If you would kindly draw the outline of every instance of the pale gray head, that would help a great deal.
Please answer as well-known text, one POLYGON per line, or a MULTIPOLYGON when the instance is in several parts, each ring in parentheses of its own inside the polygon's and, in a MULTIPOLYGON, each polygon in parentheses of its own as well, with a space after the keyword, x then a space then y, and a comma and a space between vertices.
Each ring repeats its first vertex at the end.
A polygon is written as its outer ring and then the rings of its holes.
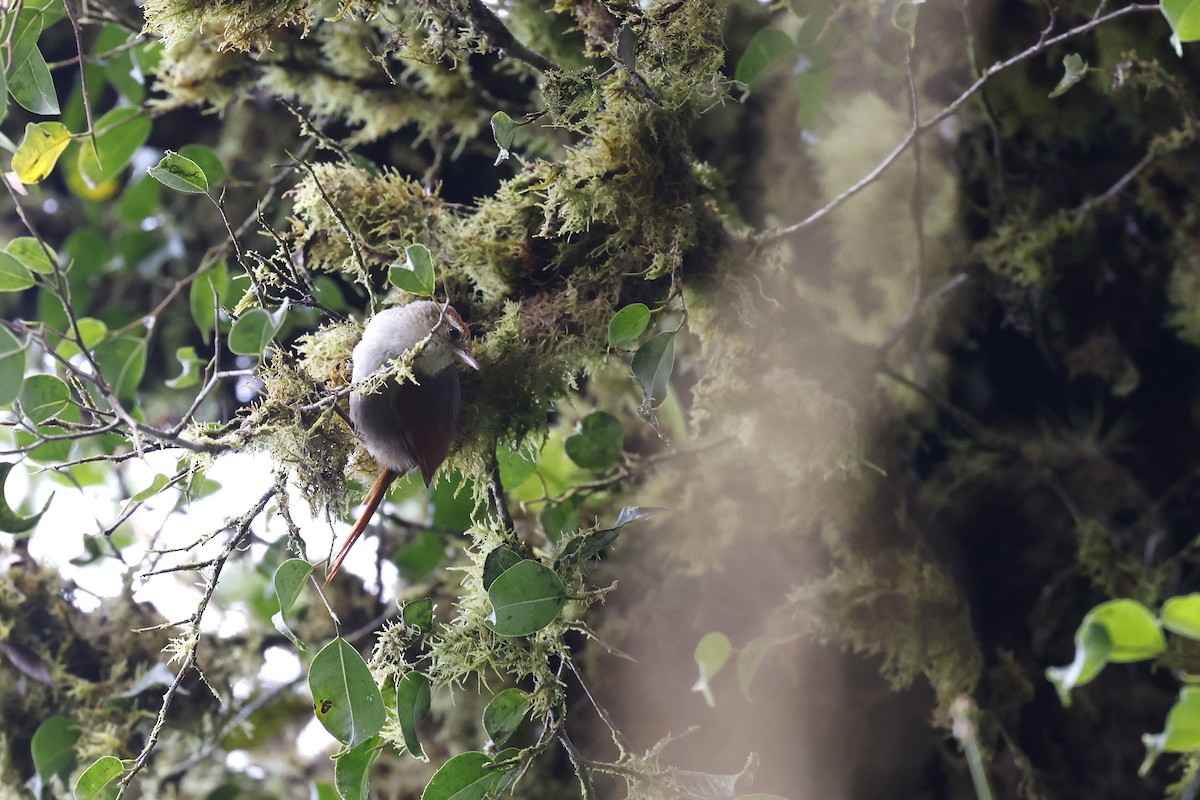
POLYGON ((353 380, 360 382, 389 360, 397 358, 416 345, 433 331, 433 336, 414 362, 414 370, 419 374, 436 375, 457 361, 475 369, 480 368, 469 353, 470 329, 452 306, 428 300, 423 300, 381 311, 369 320, 361 340, 354 350, 353 380))

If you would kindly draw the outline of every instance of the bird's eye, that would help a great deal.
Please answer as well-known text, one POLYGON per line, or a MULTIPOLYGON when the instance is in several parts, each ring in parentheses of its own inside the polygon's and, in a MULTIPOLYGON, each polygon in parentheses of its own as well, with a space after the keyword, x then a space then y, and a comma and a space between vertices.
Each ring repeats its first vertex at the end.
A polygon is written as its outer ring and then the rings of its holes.
POLYGON ((462 331, 458 328, 451 325, 448 330, 447 335, 452 342, 457 342, 461 340, 463 335, 462 331))

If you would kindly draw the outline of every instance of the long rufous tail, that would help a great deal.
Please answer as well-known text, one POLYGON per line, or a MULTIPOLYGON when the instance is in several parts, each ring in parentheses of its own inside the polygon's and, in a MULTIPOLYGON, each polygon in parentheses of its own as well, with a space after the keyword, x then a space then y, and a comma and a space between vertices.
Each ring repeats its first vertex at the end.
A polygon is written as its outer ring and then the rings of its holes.
POLYGON ((384 469, 367 497, 364 510, 338 553, 331 563, 331 567, 325 580, 323 586, 327 586, 338 572, 348 552, 367 526, 384 498, 389 487, 398 476, 396 471, 389 469, 384 469))

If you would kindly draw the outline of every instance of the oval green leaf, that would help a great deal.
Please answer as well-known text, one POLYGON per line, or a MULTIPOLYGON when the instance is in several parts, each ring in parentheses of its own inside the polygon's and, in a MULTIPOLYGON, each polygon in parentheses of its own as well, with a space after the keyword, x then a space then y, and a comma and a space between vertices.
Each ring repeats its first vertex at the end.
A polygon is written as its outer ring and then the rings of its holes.
POLYGON ((223 180, 227 173, 222 161, 212 149, 203 145, 191 144, 180 148, 178 153, 197 164, 203 172, 210 186, 223 180))
POLYGON ((494 744, 498 747, 502 747, 520 725, 532 706, 529 696, 522 690, 515 688, 508 688, 496 695, 485 709, 482 719, 483 726, 494 744))
POLYGON ((220 261, 211 268, 198 275, 193 281, 189 291, 189 303, 193 319, 206 343, 210 341, 217 321, 217 310, 227 297, 229 283, 228 268, 225 261, 220 261))
POLYGON ((30 747, 36 771, 46 784, 55 776, 65 779, 75 764, 76 758, 75 744, 80 737, 80 730, 72 720, 64 716, 53 716, 42 722, 33 735, 30 747))
POLYGON ((652 407, 661 404, 667 395, 669 380, 674 365, 674 331, 659 333, 639 348, 634 355, 631 364, 631 368, 643 391, 644 398, 652 407))
POLYGON ((12 169, 23 183, 28 184, 38 183, 50 174, 58 159, 71 141, 71 133, 63 123, 53 122, 27 123, 24 136, 12 158, 12 169))
POLYGON ((369 800, 369 779, 370 769, 383 750, 382 737, 374 736, 351 749, 335 757, 334 782, 337 796, 343 800, 369 800))
POLYGON ((795 50, 795 45, 792 39, 780 29, 767 27, 757 32, 751 40, 736 67, 734 79, 748 86, 752 86, 764 77, 772 68, 795 50))
POLYGON ((279 611, 272 619, 276 629, 301 649, 306 650, 307 646, 296 636, 292 628, 291 612, 313 570, 313 565, 302 559, 293 558, 284 561, 276 569, 272 578, 272 583, 279 606, 279 611))
POLYGON ((433 629, 433 602, 431 598, 422 598, 417 600, 406 602, 402 610, 402 619, 405 625, 417 632, 427 632, 433 629))
POLYGON ((523 560, 507 570, 492 583, 488 593, 494 610, 487 621, 492 630, 503 636, 526 636, 541 630, 553 622, 565 604, 568 597, 561 581, 553 571, 535 560, 523 560))
POLYGON ((410 671, 402 677, 397 684, 396 697, 396 707, 398 719, 407 749, 411 755, 421 760, 427 760, 420 743, 418 735, 418 725, 428 714, 431 704, 431 686, 428 677, 418 671, 410 671))
POLYGON ((57 376, 46 374, 36 374, 28 377, 25 381, 19 397, 21 409, 26 416, 35 423, 41 423, 59 414, 67 407, 70 394, 69 387, 57 376))
POLYGON ((1114 663, 1123 663, 1148 659, 1163 653, 1166 647, 1165 639, 1155 616, 1142 604, 1130 599, 1121 599, 1099 604, 1085 618, 1085 622, 1094 621, 1104 625, 1110 637, 1112 649, 1108 659, 1114 663))
POLYGON ((1200 750, 1200 687, 1186 686, 1181 689, 1179 697, 1168 713, 1164 730, 1158 734, 1143 734, 1142 740, 1147 749, 1147 756, 1138 771, 1143 777, 1147 774, 1158 756, 1165 752, 1182 753, 1200 750))
POLYGON ((1112 647, 1108 632, 1103 624, 1092 621, 1086 621, 1076 632, 1075 640, 1076 650, 1073 662, 1065 667, 1051 667, 1046 670, 1046 677, 1055 686, 1061 702, 1065 707, 1070 705, 1070 691, 1091 681, 1109 661, 1112 647))
POLYGON ((32 272, 40 274, 49 274, 53 272, 54 264, 51 259, 57 260, 57 255, 52 249, 49 254, 35 238, 27 236, 13 238, 3 250, 18 260, 28 269, 32 272))
POLYGON ((1187 42, 1200 40, 1200 4, 1195 0, 1162 0, 1161 9, 1172 29, 1181 42, 1187 42))
POLYGON ((17 259, 6 252, 0 252, 0 292, 22 291, 31 287, 36 283, 32 273, 17 259))
POLYGON ((581 468, 593 470, 603 470, 613 465, 620 459, 624 441, 624 433, 620 421, 612 415, 603 411, 597 411, 588 415, 580 422, 578 431, 566 439, 564 446, 566 454, 581 468))
POLYGON ((1160 611, 1160 619, 1164 628, 1176 634, 1192 639, 1200 640, 1200 592, 1187 595, 1171 597, 1164 603, 1160 611))
POLYGON ((231 351, 240 355, 248 355, 261 356, 279 329, 271 314, 259 307, 245 312, 234 322, 228 338, 228 345, 231 351))
POLYGON ((29 53, 28 57, 8 76, 8 92, 18 104, 33 113, 45 116, 60 114, 60 107, 47 63, 39 50, 35 47, 29 53))
POLYGON ((711 681, 722 669, 732 653, 732 645, 728 637, 720 632, 711 632, 704 635, 695 647, 694 656, 700 675, 691 690, 701 692, 710 708, 716 705, 711 689, 711 681))
POLYGON ((190 159, 173 151, 168 151, 158 164, 148 169, 148 174, 168 188, 185 193, 207 193, 210 182, 200 166, 190 159))
POLYGON ((376 735, 387 719, 382 696, 366 663, 358 652, 344 639, 339 637, 328 644, 313 658, 308 679, 314 702, 314 710, 319 721, 332 736, 345 745, 352 747, 376 735))
POLYGON ((432 296, 435 288, 435 277, 432 257, 425 245, 415 244, 407 247, 405 251, 406 257, 404 264, 393 266, 389 272, 389 280, 394 286, 412 294, 428 297, 432 296))
POLYGON ((522 561, 522 557, 510 548, 500 545, 489 552, 485 559, 482 574, 482 584, 485 591, 489 589, 497 578, 513 566, 522 561))
POLYGON ((417 582, 429 575, 441 564, 445 557, 445 547, 442 535, 432 531, 422 531, 392 556, 392 561, 397 565, 402 581, 411 584, 417 582))
POLYGON ((456 756, 447 761, 432 777, 422 793, 421 800, 482 800, 496 784, 502 773, 491 768, 492 760, 483 752, 471 751, 456 756))
POLYGON ((26 354, 24 346, 20 340, 6 328, 0 327, 0 405, 7 406, 14 402, 18 397, 22 387, 26 363, 26 354))
POLYGON ((121 760, 111 754, 99 758, 80 774, 73 788, 74 797, 78 800, 95 800, 102 796, 102 791, 116 778, 125 772, 121 760))
POLYGON ((518 124, 506 112, 496 111, 491 118, 491 129, 499 151, 493 166, 498 165, 509 157, 518 124))
POLYGON ((96 120, 94 128, 96 134, 94 143, 90 140, 84 141, 80 148, 78 163, 79 172, 89 186, 94 188, 105 181, 114 178, 125 168, 136 151, 146 143, 151 131, 151 120, 137 108, 124 107, 111 110, 96 120))
POLYGON ((106 339, 100 342, 93 351, 95 360, 102 374, 120 400, 127 401, 134 400, 145 370, 146 360, 146 339, 130 334, 125 334, 120 336, 106 339))
POLYGON ((650 309, 644 303, 634 303, 624 307, 615 313, 610 321, 608 329, 608 344, 615 347, 638 338, 648 327, 651 317, 650 309))
POLYGON ((9 506, 4 491, 5 483, 14 463, 0 462, 0 531, 13 534, 25 533, 34 527, 48 508, 54 496, 49 497, 40 512, 29 517, 21 517, 9 506))

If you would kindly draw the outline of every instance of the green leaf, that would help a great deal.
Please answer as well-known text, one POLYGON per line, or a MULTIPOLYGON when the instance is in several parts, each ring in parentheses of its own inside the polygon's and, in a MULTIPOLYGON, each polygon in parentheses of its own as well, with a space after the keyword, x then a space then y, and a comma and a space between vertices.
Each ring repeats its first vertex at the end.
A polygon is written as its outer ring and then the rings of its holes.
POLYGON ((48 508, 53 498, 53 494, 49 497, 40 512, 29 517, 21 517, 10 507, 5 496, 4 489, 9 473, 15 464, 6 462, 0 462, 0 531, 12 534, 20 534, 31 530, 37 523, 48 508))
POLYGON ((206 343, 210 342, 217 320, 217 310, 226 298, 229 285, 228 267, 225 261, 220 262, 203 272, 193 280, 189 293, 189 302, 193 319, 206 343))
POLYGON ((659 333, 639 348, 634 355, 631 364, 631 368, 643 391, 644 399, 653 407, 662 403, 666 398, 674 362, 674 331, 659 333))
POLYGON ((482 723, 492 742, 498 747, 502 747, 520 725, 532 706, 529 696, 525 692, 515 688, 508 688, 499 693, 490 701, 483 714, 482 723))
POLYGON ((1192 639, 1200 640, 1200 592, 1181 596, 1171 597, 1163 604, 1159 616, 1163 627, 1176 634, 1192 639))
POLYGON ((574 463, 583 468, 593 470, 603 470, 616 463, 620 459, 624 442, 624 434, 620 421, 612 415, 603 411, 597 411, 588 415, 580 422, 577 432, 567 438, 564 445, 566 453, 574 463))
POLYGON ((26 355, 25 348, 22 342, 6 328, 0 326, 0 406, 6 406, 12 404, 18 397, 22 388, 26 362, 26 355))
POLYGON ((649 324, 651 317, 650 309, 643 303, 635 303, 626 306, 616 312, 610 321, 608 329, 608 345, 613 347, 638 338, 646 329, 649 324))
POLYGON ((431 704, 431 685, 427 676, 417 671, 409 671, 397 682, 396 699, 397 715, 407 750, 417 759, 428 761, 419 740, 417 726, 428 714, 431 704))
POLYGON ((38 49, 34 48, 29 55, 8 77, 8 92, 17 103, 32 113, 47 116, 60 114, 60 109, 53 83, 47 63, 38 49))
POLYGON ((38 374, 27 377, 20 393, 19 400, 22 412, 35 423, 41 423, 56 416, 67 407, 70 394, 70 390, 66 383, 54 375, 46 374, 38 374))
POLYGON ((406 583, 411 584, 421 580, 430 574, 441 564, 445 557, 445 546, 441 534, 431 531, 422 531, 407 544, 395 553, 391 560, 398 566, 401 579, 406 583))
POLYGON ((374 736, 351 749, 334 757, 334 782, 338 797, 342 800, 369 800, 369 774, 371 768, 383 750, 382 737, 374 736))
POLYGON ((665 509, 657 507, 623 507, 612 527, 605 529, 593 530, 570 538, 563 544, 556 557, 555 564, 569 566, 598 556, 616 540, 622 527, 632 522, 646 518, 665 509))
POLYGON ((691 689, 702 693, 709 707, 715 707, 715 699, 711 690, 711 682, 724 666, 732 653, 732 644, 725 634, 718 632, 711 632, 704 635, 695 648, 694 657, 699 669, 699 677, 691 689))
POLYGON ((211 148, 197 144, 190 144, 180 148, 178 153, 197 164, 205 175, 209 185, 217 184, 226 177, 227 172, 221 160, 211 148))
POLYGON ((52 274, 58 255, 51 250, 49 256, 37 239, 27 236, 13 238, 3 250, 18 260, 30 271, 40 274, 52 274))
POLYGON ((482 574, 482 585, 485 591, 489 589, 497 578, 513 566, 522 561, 522 557, 510 548, 503 546, 499 546, 490 551, 485 559, 482 574))
POLYGON ((482 752, 470 751, 456 756, 447 761, 432 777, 422 793, 421 800, 482 800, 496 784, 502 773, 491 768, 492 760, 482 752))
POLYGON ((130 499, 131 502, 137 503, 146 501, 160 493, 170 482, 170 477, 162 473, 157 473, 152 480, 149 486, 133 495, 130 499))
POLYGON ((1055 98, 1063 94, 1074 85, 1082 80, 1088 70, 1087 62, 1082 57, 1075 53, 1071 53, 1064 57, 1063 62, 1065 73, 1048 97, 1055 98))
POLYGON ((527 480, 536 471, 536 462, 531 456, 521 450, 513 450, 503 445, 497 445, 496 455, 500 473, 501 482, 507 491, 511 492, 527 480))
POLYGON ((1046 670, 1046 677, 1055 687, 1063 706, 1070 706, 1070 691, 1091 681, 1103 668, 1108 662, 1113 647, 1107 630, 1103 624, 1092 621, 1086 621, 1075 634, 1076 653, 1073 662, 1065 667, 1051 667, 1046 670))
POLYGON ((580 511, 583 500, 577 495, 559 503, 549 503, 540 511, 539 518, 546 538, 556 546, 563 534, 578 529, 580 522, 580 511))
MULTIPOLYGON (((273 315, 260 307, 248 311, 239 317, 234 323, 228 337, 228 345, 231 351, 240 355, 261 356, 282 325, 283 317, 277 314, 273 315)), ((285 306, 279 310, 286 310, 285 306)))
POLYGON ((308 679, 317 718, 330 734, 345 745, 352 747, 376 735, 387 719, 382 696, 366 663, 361 656, 345 639, 338 637, 323 648, 313 659, 308 679))
POLYGON ((95 800, 102 796, 102 792, 114 779, 123 774, 124 768, 120 759, 111 755, 106 755, 99 758, 80 774, 73 788, 74 797, 78 800, 95 800))
POLYGON ((405 625, 415 631, 428 632, 433 629, 433 602, 431 598, 422 598, 417 600, 406 602, 402 610, 402 619, 405 625))
POLYGON ((31 287, 36 283, 32 273, 18 260, 7 252, 0 252, 0 292, 22 291, 31 287))
POLYGON ((637 40, 636 33, 629 24, 622 26, 618 33, 617 40, 617 55, 621 64, 629 71, 636 71, 636 60, 637 40))
POLYGON ((169 388, 176 389, 186 388, 198 384, 202 369, 206 363, 206 359, 201 359, 197 354, 193 346, 185 346, 176 349, 176 357, 182 367, 179 375, 164 382, 169 388))
POLYGON ((207 193, 209 185, 208 178, 200 166, 190 159, 172 151, 167 151, 165 155, 154 167, 150 167, 147 172, 153 178, 169 188, 185 193, 207 193))
POLYGON ((487 620, 490 629, 503 636, 525 636, 543 629, 554 621, 565 604, 568 597, 561 581, 555 573, 537 561, 523 560, 510 568, 494 580, 488 592, 494 610, 487 620))
POLYGON ((33 8, 26 4, 17 17, 11 29, 6 31, 0 25, 0 32, 10 44, 7 62, 9 72, 14 72, 17 67, 30 57, 44 28, 45 16, 39 9, 33 8))
POLYGON ((52 778, 57 777, 65 781, 76 762, 75 745, 80 737, 80 731, 72 720, 64 716, 53 716, 42 722, 34 733, 31 742, 31 751, 36 771, 44 784, 48 784, 52 778))
POLYGON ((1200 750, 1200 686, 1186 686, 1181 689, 1179 698, 1169 711, 1164 730, 1158 734, 1143 734, 1142 741, 1147 749, 1147 755, 1138 773, 1144 777, 1149 771, 1157 757, 1165 752, 1188 753, 1200 750))
POLYGON ((120 400, 127 401, 134 400, 145 370, 146 360, 146 340, 133 334, 124 334, 120 336, 106 339, 94 348, 94 357, 101 372, 120 400))
POLYGON ((292 559, 285 560, 275 571, 272 580, 276 597, 279 604, 279 610, 271 619, 276 629, 302 650, 307 650, 307 646, 295 634, 292 629, 294 622, 291 618, 293 608, 313 570, 313 565, 302 559, 292 559))
POLYGON ((1200 40, 1200 0, 1162 0, 1161 7, 1162 11, 1174 33, 1181 42, 1187 42, 1200 40))
POLYGON ((747 642, 741 649, 738 655, 737 669, 739 684, 746 699, 751 699, 751 687, 755 676, 764 658, 772 645, 772 641, 766 637, 758 637, 747 642))
POLYGON ((95 150, 91 140, 82 141, 79 154, 78 168, 81 175, 90 187, 95 188, 105 181, 115 178, 125 168, 136 151, 147 141, 152 128, 151 120, 137 108, 124 107, 111 110, 95 121, 95 150))
POLYGON ((1163 653, 1167 647, 1164 636, 1156 618, 1145 606, 1133 600, 1121 599, 1099 604, 1085 617, 1085 622, 1093 620, 1104 625, 1110 637, 1112 649, 1108 660, 1114 663, 1123 663, 1148 659, 1163 653))
POLYGON ((494 139, 499 149, 494 165, 498 165, 509 157, 518 124, 506 113, 502 111, 496 111, 491 118, 491 128, 494 139))
POLYGON ((768 27, 758 31, 749 43, 744 53, 738 62, 735 72, 735 79, 739 82, 751 87, 759 81, 776 65, 795 51, 794 42, 787 34, 780 30, 768 27))
POLYGON ((910 48, 916 45, 916 32, 917 22, 920 6, 925 0, 903 0, 895 6, 892 16, 892 23, 894 28, 908 35, 910 48))
MULTIPOLYGON (((117 208, 120 219, 126 222, 139 225, 145 220, 155 217, 159 211, 162 184, 141 174, 133 177, 122 194, 118 202, 117 208)), ((195 280, 191 286, 195 287, 195 280)))
POLYGON ((63 152, 71 141, 71 134, 67 127, 59 121, 27 123, 23 138, 12 158, 12 169, 23 183, 28 184, 38 183, 49 175, 63 152))
POLYGON ((406 260, 404 264, 393 266, 389 272, 389 280, 392 285, 412 294, 428 297, 432 297, 435 287, 435 278, 432 256, 424 245, 414 244, 405 248, 406 260))
MULTIPOLYGON (((76 320, 76 324, 84 349, 91 350, 108 336, 108 329, 104 322, 94 318, 84 317, 76 320)), ((65 359, 70 359, 82 352, 73 339, 64 338, 55 349, 59 356, 65 359)))

